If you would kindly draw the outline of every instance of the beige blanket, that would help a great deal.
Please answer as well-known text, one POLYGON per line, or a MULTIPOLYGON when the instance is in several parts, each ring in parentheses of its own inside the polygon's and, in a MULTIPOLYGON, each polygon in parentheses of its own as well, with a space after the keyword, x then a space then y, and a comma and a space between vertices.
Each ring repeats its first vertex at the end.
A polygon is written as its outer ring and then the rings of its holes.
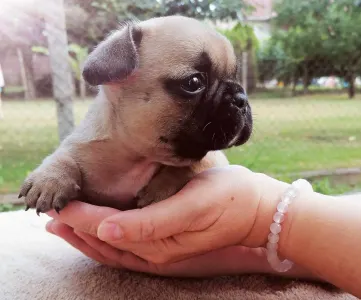
POLYGON ((45 232, 44 225, 48 218, 47 216, 38 217, 33 213, 18 212, 0 213, 0 300, 81 300, 154 299, 158 300, 201 299, 209 300, 258 299, 308 299, 347 300, 356 298, 327 285, 318 285, 302 282, 262 276, 244 276, 224 277, 202 280, 169 279, 128 272, 124 272, 101 266, 90 260, 58 238, 45 232))

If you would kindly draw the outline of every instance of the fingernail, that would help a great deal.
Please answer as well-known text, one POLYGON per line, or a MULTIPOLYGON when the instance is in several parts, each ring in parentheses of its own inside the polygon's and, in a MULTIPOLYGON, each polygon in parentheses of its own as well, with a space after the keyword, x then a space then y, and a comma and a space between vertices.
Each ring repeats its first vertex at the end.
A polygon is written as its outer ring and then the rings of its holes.
POLYGON ((47 232, 51 233, 55 233, 53 231, 53 227, 52 229, 54 222, 54 220, 51 220, 47 222, 46 227, 45 227, 47 232))
POLYGON ((44 214, 46 214, 50 217, 54 219, 58 218, 59 216, 59 215, 55 210, 52 210, 48 211, 44 214))
POLYGON ((106 241, 112 241, 121 239, 123 236, 122 232, 120 228, 117 224, 111 223, 103 223, 105 224, 101 224, 98 229, 98 235, 99 239, 106 241))

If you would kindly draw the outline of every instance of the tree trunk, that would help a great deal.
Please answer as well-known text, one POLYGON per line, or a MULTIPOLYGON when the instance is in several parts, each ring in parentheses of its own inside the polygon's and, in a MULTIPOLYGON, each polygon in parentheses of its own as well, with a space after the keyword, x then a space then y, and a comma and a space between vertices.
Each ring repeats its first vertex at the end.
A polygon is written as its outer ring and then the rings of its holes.
POLYGON ((0 119, 1 121, 4 117, 2 105, 2 94, 1 93, 3 92, 0 92, 0 119))
POLYGON ((28 81, 26 77, 26 73, 24 63, 23 53, 21 49, 22 48, 16 48, 19 65, 20 71, 22 84, 24 91, 24 99, 29 101, 30 97, 28 93, 28 89, 27 85, 28 81))
POLYGON ((252 93, 256 88, 258 83, 258 72, 257 67, 255 63, 255 59, 254 54, 251 49, 248 52, 248 72, 247 77, 248 93, 252 93))
POLYGON ((349 86, 348 91, 348 95, 350 99, 354 98, 355 94, 355 76, 352 72, 348 77, 349 86))
POLYGON ((42 4, 44 9, 44 16, 46 23, 46 27, 48 43, 50 63, 52 72, 53 92, 56 103, 58 124, 59 138, 61 141, 73 131, 74 127, 74 120, 73 103, 72 99, 73 91, 72 74, 70 65, 68 59, 68 43, 65 25, 65 17, 63 0, 51 0, 53 1, 44 0, 42 4))
MULTIPOLYGON (((81 73, 81 71, 80 71, 79 88, 79 90, 80 98, 84 100, 86 97, 86 83, 81 73)), ((80 64, 80 70, 82 70, 83 69, 85 60, 82 60, 80 64)))
POLYGON ((72 96, 75 97, 77 96, 77 80, 75 76, 73 75, 72 74, 73 89, 73 91, 72 96))
POLYGON ((24 47, 23 50, 24 66, 26 74, 28 99, 32 99, 32 100, 36 98, 35 76, 34 72, 33 61, 33 53, 30 46, 28 47, 24 47))
POLYGON ((293 74, 292 79, 292 97, 295 97, 296 95, 296 91, 297 79, 293 74))
POLYGON ((86 83, 84 79, 83 78, 82 76, 80 79, 79 86, 80 84, 80 95, 81 99, 85 99, 86 97, 86 83))
POLYGON ((248 76, 248 55, 247 51, 243 51, 242 54, 242 84, 245 91, 249 90, 248 89, 248 84, 247 80, 248 76))
POLYGON ((303 92, 304 94, 308 94, 309 79, 308 68, 307 64, 304 65, 303 82, 303 92))

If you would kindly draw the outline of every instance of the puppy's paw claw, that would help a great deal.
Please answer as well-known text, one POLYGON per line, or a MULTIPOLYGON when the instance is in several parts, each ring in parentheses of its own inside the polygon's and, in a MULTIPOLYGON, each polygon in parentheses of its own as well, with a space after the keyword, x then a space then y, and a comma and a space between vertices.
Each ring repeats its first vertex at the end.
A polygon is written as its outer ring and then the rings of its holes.
POLYGON ((25 197, 26 211, 30 208, 36 208, 36 214, 45 213, 53 209, 59 214, 61 209, 62 209, 66 206, 68 202, 78 197, 81 189, 72 178, 67 177, 65 174, 52 174, 44 171, 42 172, 33 172, 25 181, 21 189, 20 195, 25 197))
POLYGON ((75 184, 75 190, 78 194, 81 190, 81 189, 79 185, 75 184))
POLYGON ((32 182, 31 178, 27 178, 24 182, 21 187, 21 189, 19 193, 18 198, 19 199, 23 197, 26 197, 28 193, 32 187, 33 182, 32 182))

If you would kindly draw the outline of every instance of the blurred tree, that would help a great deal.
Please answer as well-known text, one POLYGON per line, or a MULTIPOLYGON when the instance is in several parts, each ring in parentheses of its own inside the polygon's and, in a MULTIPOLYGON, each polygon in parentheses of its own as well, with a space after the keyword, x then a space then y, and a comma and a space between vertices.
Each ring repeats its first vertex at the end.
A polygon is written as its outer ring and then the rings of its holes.
MULTIPOLYGON (((259 43, 257 38, 252 27, 248 25, 238 22, 232 29, 222 30, 218 30, 223 34, 230 40, 233 45, 237 57, 242 57, 242 53, 247 52, 247 84, 246 88, 248 92, 252 92, 255 89, 257 81, 257 58, 256 54, 259 46, 259 43)), ((241 65, 240 72, 243 66, 241 65)))
POLYGON ((48 48, 53 90, 53 96, 56 104, 59 139, 62 142, 73 130, 75 125, 73 103, 73 78, 70 65, 68 62, 69 56, 68 43, 64 7, 64 0, 53 0, 51 1, 43 0, 43 18, 44 16, 48 48))
MULTIPOLYGON (((88 55, 88 47, 83 47, 77 44, 71 43, 68 47, 68 51, 69 55, 68 58, 72 71, 74 79, 74 92, 76 95, 76 89, 77 81, 79 84, 79 90, 80 98, 86 98, 86 84, 82 76, 82 67, 88 55)), ((35 53, 40 54, 48 56, 49 55, 49 51, 47 47, 39 46, 32 46, 32 52, 35 53)))
POLYGON ((241 0, 157 0, 141 0, 137 1, 123 0, 94 0, 92 6, 108 11, 119 13, 120 17, 135 18, 142 20, 147 18, 154 17, 181 14, 181 15, 200 19, 217 19, 221 20, 228 19, 237 19, 240 13, 246 9, 250 9, 250 6, 241 0))
POLYGON ((256 36, 252 27, 248 25, 238 22, 232 29, 222 30, 218 30, 222 33, 231 41, 234 47, 236 53, 241 53, 248 50, 252 48, 257 49, 258 49, 258 40, 256 36))
POLYGON ((240 0, 163 0, 162 3, 160 15, 168 15, 181 14, 186 16, 195 18, 200 19, 216 19, 220 20, 231 19, 238 19, 241 17, 241 13, 251 9, 250 5, 244 1, 240 0))
POLYGON ((338 0, 328 7, 328 13, 323 17, 325 18, 323 27, 324 43, 324 53, 327 53, 328 57, 334 62, 334 66, 337 71, 342 74, 349 86, 349 97, 352 98, 355 94, 355 86, 354 84, 356 75, 361 75, 361 27, 357 24, 361 24, 361 8, 355 1, 349 0, 338 0))
POLYGON ((286 68, 284 65, 287 60, 286 55, 282 47, 279 42, 278 42, 273 39, 271 39, 264 44, 259 48, 257 52, 258 68, 259 79, 260 83, 264 83, 275 78, 284 81, 282 70, 289 70, 290 68, 286 68))
POLYGON ((83 65, 88 55, 88 49, 87 47, 83 47, 77 44, 73 43, 69 45, 69 58, 72 69, 74 76, 74 77, 79 83, 79 93, 81 98, 84 99, 86 96, 86 84, 82 76, 82 71, 83 65))
POLYGON ((288 76, 292 75, 294 81, 301 77, 303 78, 305 92, 307 92, 307 87, 312 78, 318 76, 328 76, 333 75, 343 77, 348 83, 349 88, 348 93, 350 98, 354 97, 355 91, 354 83, 356 75, 361 74, 361 27, 356 25, 361 23, 361 6, 359 2, 354 0, 317 0, 309 1, 287 0, 277 0, 275 6, 277 16, 274 23, 276 32, 272 38, 274 44, 281 48, 287 61, 285 65, 288 76))
POLYGON ((253 8, 242 0, 141 0, 137 1, 129 0, 95 0, 91 1, 71 0, 65 0, 66 6, 67 23, 69 39, 73 42, 82 45, 95 45, 101 40, 112 30, 118 26, 119 22, 128 19, 135 19, 142 20, 154 17, 181 14, 181 15, 199 19, 224 20, 232 20, 241 18, 241 14, 249 11, 253 8))
POLYGON ((4 4, 0 11, 0 52, 5 53, 8 51, 12 51, 18 55, 23 82, 25 99, 34 99, 36 96, 36 92, 34 78, 34 68, 32 58, 31 46, 36 43, 41 43, 45 40, 42 33, 43 23, 41 19, 32 5, 33 3, 30 1, 23 5, 19 3, 4 4))

